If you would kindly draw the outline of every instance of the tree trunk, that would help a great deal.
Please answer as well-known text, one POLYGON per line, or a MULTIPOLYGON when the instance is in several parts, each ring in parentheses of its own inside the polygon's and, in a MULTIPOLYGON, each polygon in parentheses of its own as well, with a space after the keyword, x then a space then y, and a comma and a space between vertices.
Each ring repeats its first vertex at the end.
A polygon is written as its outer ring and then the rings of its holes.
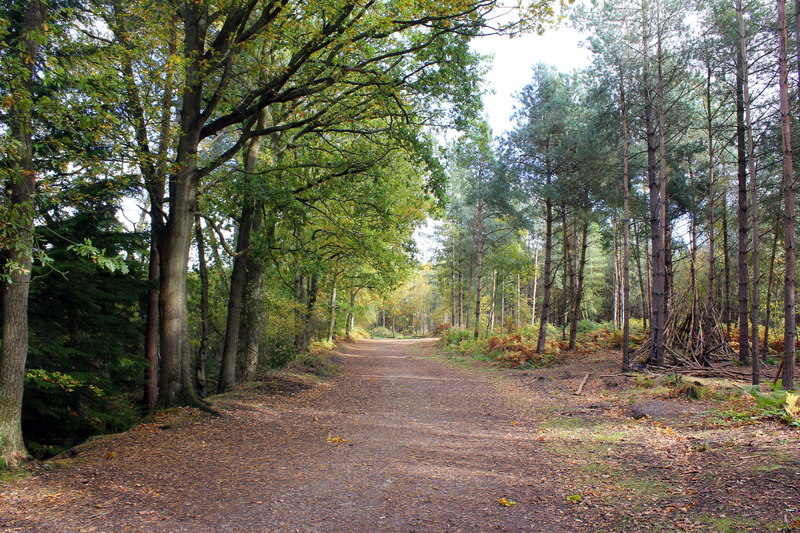
POLYGON ((726 325, 726 331, 729 337, 731 333, 731 323, 730 282, 731 278, 730 273, 730 265, 728 235, 727 210, 727 183, 723 181, 722 192, 722 206, 721 229, 723 237, 723 257, 724 279, 724 293, 723 316, 723 320, 726 325))
POLYGON ((2 266, 7 277, 2 289, 2 347, 0 351, 0 468, 19 468, 27 455, 23 440, 21 426, 21 414, 26 362, 28 351, 28 298, 31 275, 35 211, 34 202, 36 179, 34 160, 33 124, 35 69, 42 36, 46 29, 47 5, 39 0, 33 0, 27 4, 15 47, 7 52, 9 61, 18 69, 10 79, 9 125, 11 137, 16 144, 8 151, 9 179, 4 183, 6 196, 3 202, 4 208, 14 215, 13 222, 12 240, 3 251, 6 264, 2 266))
POLYGON ((623 267, 622 319, 623 323, 623 358, 622 371, 627 372, 630 368, 630 249, 630 186, 629 163, 629 140, 627 106, 626 95, 624 85, 624 76, 621 72, 619 84, 620 92, 622 123, 623 157, 623 267))
POLYGON ((477 206, 476 221, 476 250, 477 254, 476 261, 476 270, 475 275, 476 281, 475 300, 474 319, 473 330, 474 338, 478 340, 479 334, 481 311, 482 281, 485 239, 483 224, 483 203, 480 199, 477 206))
POLYGON ((501 332, 505 332, 505 321, 506 323, 505 314, 506 302, 505 298, 506 292, 505 281, 506 283, 505 277, 501 282, 501 289, 500 294, 501 298, 500 309, 500 328, 501 332))
POLYGON ((533 291, 531 305, 531 326, 533 326, 535 322, 536 316, 536 307, 538 287, 539 261, 539 247, 537 246, 534 253, 534 270, 533 291))
POLYGON ((203 235, 199 217, 195 217, 195 237, 197 249, 200 280, 201 284, 200 305, 201 316, 200 327, 200 341, 195 362, 195 383, 198 394, 200 398, 206 398, 208 394, 207 384, 205 370, 208 357, 209 335, 209 327, 210 323, 209 312, 209 293, 208 276, 203 235))
POLYGON ((736 93, 737 170, 738 182, 738 316, 740 341, 739 358, 739 365, 745 365, 749 363, 748 310, 748 281, 749 276, 747 256, 748 246, 748 233, 747 176, 747 168, 745 138, 743 78, 743 72, 745 67, 740 47, 737 52, 736 93))
POLYGON ((644 63, 643 72, 644 108, 647 149, 647 170, 649 190, 649 204, 651 231, 652 253, 651 322, 651 345, 650 362, 662 367, 664 363, 665 291, 665 250, 664 241, 665 229, 662 225, 663 197, 664 192, 661 188, 661 173, 665 170, 662 165, 660 170, 657 161, 659 150, 656 128, 656 122, 653 117, 654 106, 650 78, 650 67, 648 55, 649 42, 648 35, 649 25, 647 19, 646 5, 643 5, 642 13, 643 23, 643 36, 644 63))
POLYGON ((711 66, 708 64, 706 74, 706 115, 708 154, 708 178, 709 182, 708 199, 709 240, 708 247, 708 286, 706 298, 706 308, 704 326, 704 341, 703 352, 701 356, 701 364, 706 365, 711 364, 708 359, 710 351, 715 347, 711 345, 712 329, 716 327, 715 308, 716 264, 715 237, 715 176, 714 167, 715 157, 713 133, 713 115, 711 107, 711 91, 712 73, 711 66))
POLYGON ((333 285, 329 302, 329 318, 327 342, 332 343, 335 331, 336 321, 337 290, 336 286, 337 278, 336 273, 333 278, 333 285))
POLYGON ((647 302, 647 294, 650 292, 645 288, 646 281, 645 274, 642 269, 642 252, 640 243, 638 230, 636 226, 635 217, 632 221, 634 240, 636 248, 636 263, 638 276, 638 280, 640 300, 640 311, 642 319, 643 327, 646 331, 648 324, 649 306, 647 302))
MULTIPOLYGON (((232 389, 238 381, 236 373, 243 311, 244 295, 247 285, 247 271, 246 256, 251 245, 251 236, 254 232, 254 226, 260 225, 260 218, 263 201, 248 199, 244 199, 237 237, 236 255, 233 262, 228 300, 225 339, 220 365, 220 372, 217 392, 221 394, 232 389)), ((244 154, 243 163, 243 170, 245 177, 251 175, 255 170, 264 137, 258 136, 253 138, 244 154)), ((268 116, 267 111, 261 111, 256 128, 263 129, 266 124, 268 116)))
POLYGON ((584 271, 586 260, 586 252, 588 244, 588 230, 589 224, 585 221, 582 228, 582 234, 580 248, 580 258, 577 267, 577 277, 575 289, 575 293, 573 297, 572 314, 570 325, 569 350, 575 350, 577 334, 577 325, 580 318, 580 308, 582 300, 583 291, 584 271))
POLYGON ((461 269, 458 272, 458 328, 464 327, 464 279, 461 273, 461 269))
POLYGON ((184 30, 185 84, 182 89, 179 128, 179 141, 175 157, 175 173, 169 179, 169 217, 162 234, 159 247, 161 286, 159 298, 161 351, 158 406, 165 408, 175 406, 192 406, 203 407, 194 389, 194 379, 188 345, 187 275, 190 243, 200 177, 197 166, 198 150, 202 125, 204 70, 204 38, 209 21, 204 6, 200 4, 188 4, 183 11, 184 30))
POLYGON ((516 310, 515 323, 517 329, 521 328, 521 298, 522 294, 521 279, 521 275, 517 272, 517 283, 516 306, 516 310))
POLYGON ((489 332, 494 330, 495 326, 495 319, 496 297, 496 285, 497 271, 493 269, 492 276, 492 289, 490 301, 491 302, 490 309, 490 314, 487 327, 487 337, 489 334, 489 332))
MULTIPOLYGON (((318 277, 316 273, 309 278, 308 285, 305 295, 305 307, 302 313, 302 327, 299 337, 299 341, 297 344, 298 353, 306 353, 309 348, 313 334, 313 327, 312 320, 318 294, 318 277)), ((394 332, 394 322, 392 322, 392 329, 394 332)))
MULTIPOLYGON (((357 289, 351 289, 349 295, 349 305, 347 318, 346 323, 346 337, 349 338, 353 332, 354 326, 354 311, 356 303, 357 289)), ((451 315, 451 319, 453 318, 451 315)))
MULTIPOLYGON (((148 195, 150 226, 150 241, 147 303, 145 327, 144 353, 147 364, 145 375, 144 402, 149 411, 154 408, 158 398, 159 333, 159 298, 160 262, 158 247, 164 225, 164 200, 166 192, 166 183, 168 148, 170 143, 171 110, 174 96, 174 76, 171 69, 167 69, 161 101, 158 147, 154 162, 151 152, 147 122, 133 66, 135 49, 128 39, 130 31, 122 2, 116 0, 113 4, 113 17, 109 24, 116 40, 121 46, 122 71, 126 97, 130 112, 136 145, 139 152, 139 169, 148 195)), ((174 23, 170 22, 166 54, 171 57, 176 48, 176 28, 174 23)))
POLYGON ((467 306, 466 310, 465 321, 465 328, 469 330, 470 328, 470 324, 471 314, 473 310, 472 307, 472 302, 474 275, 474 265, 470 257, 469 261, 468 276, 468 287, 466 297, 467 306))
MULTIPOLYGON (((542 310, 540 316, 540 321, 536 352, 540 354, 544 351, 548 321, 550 312, 550 303, 551 291, 553 282, 551 269, 552 253, 552 239, 553 223, 552 200, 548 194, 545 199, 545 245, 544 274, 543 285, 544 283, 542 310)), ((551 182, 551 176, 548 170, 546 180, 548 187, 551 182)))
MULTIPOLYGON (((658 177, 659 181, 660 203, 660 225, 664 233, 663 242, 663 295, 662 324, 666 329, 666 322, 669 318, 669 313, 672 296, 673 282, 673 272, 671 227, 667 222, 667 166, 666 139, 667 135, 666 128, 666 107, 663 69, 664 59, 662 45, 663 38, 662 30, 661 7, 659 3, 656 8, 657 64, 658 151, 659 163, 658 177)), ((659 366, 663 366, 663 348, 662 351, 662 361, 655 361, 659 366)))
POLYGON ((747 48, 747 42, 741 0, 736 0, 737 17, 739 25, 742 86, 744 109, 744 120, 747 137, 747 155, 751 209, 752 243, 752 295, 750 304, 750 312, 752 348, 750 354, 752 361, 752 383, 757 385, 760 381, 759 336, 759 305, 760 301, 759 280, 760 275, 759 252, 760 243, 756 167, 752 126, 751 99, 749 87, 749 70, 747 48))
POLYGON ((779 36, 779 88, 783 160, 783 181, 785 236, 785 258, 786 264, 785 285, 784 340, 784 361, 782 381, 784 390, 794 390, 794 377, 796 342, 795 295, 795 257, 794 212, 795 207, 794 174, 792 157, 791 124, 788 90, 788 35, 785 0, 778 0, 779 36))
POLYGON ((450 262, 451 286, 451 305, 450 322, 451 326, 455 326, 457 323, 457 304, 456 281, 456 267, 454 253, 450 262))
POLYGON ((569 224, 567 217, 566 205, 562 204, 561 211, 563 233, 562 244, 564 270, 562 274, 563 300, 562 342, 567 340, 566 335, 571 304, 574 297, 575 286, 574 279, 575 266, 571 249, 571 236, 569 224))
MULTIPOLYGON (((244 257, 245 261, 246 283, 244 291, 244 305, 241 323, 239 348, 237 358, 237 370, 241 381, 254 381, 260 362, 261 347, 265 324, 268 318, 265 314, 265 308, 266 294, 264 276, 265 266, 261 257, 253 253, 248 253, 244 257)), ((252 233, 257 235, 261 233, 263 202, 257 202, 253 218, 252 233)), ((270 242, 274 234, 275 225, 273 221, 267 228, 263 238, 270 242)))
POLYGON ((771 316, 771 299, 773 287, 775 266, 775 262, 780 225, 780 214, 775 228, 770 258, 768 279, 767 283, 766 306, 766 313, 764 323, 765 330, 764 334, 763 351, 763 357, 766 358, 768 354, 769 344, 769 335, 771 316))

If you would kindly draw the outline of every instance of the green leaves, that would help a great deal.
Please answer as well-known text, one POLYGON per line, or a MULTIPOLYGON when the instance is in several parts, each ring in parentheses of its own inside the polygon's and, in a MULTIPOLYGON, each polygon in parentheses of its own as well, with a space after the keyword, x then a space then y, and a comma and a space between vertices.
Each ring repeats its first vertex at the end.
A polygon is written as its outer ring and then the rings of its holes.
POLYGON ((128 273, 129 269, 123 258, 119 256, 106 256, 106 250, 95 247, 92 243, 91 239, 85 238, 83 242, 74 244, 67 247, 68 250, 75 253, 79 256, 89 258, 92 262, 96 264, 101 268, 112 273, 118 271, 124 274, 128 273))

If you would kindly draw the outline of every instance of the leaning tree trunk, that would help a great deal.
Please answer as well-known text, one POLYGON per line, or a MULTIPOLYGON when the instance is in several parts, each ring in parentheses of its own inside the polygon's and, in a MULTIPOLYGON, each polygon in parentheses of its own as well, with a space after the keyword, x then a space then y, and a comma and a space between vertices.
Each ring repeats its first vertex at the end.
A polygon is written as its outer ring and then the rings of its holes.
POLYGON ((783 157, 783 176, 785 251, 786 272, 785 276, 784 345, 784 363, 782 381, 785 390, 794 390, 794 380, 796 332, 795 309, 795 262, 796 258, 795 247, 794 222, 795 197, 791 134, 791 120, 788 91, 788 35, 785 0, 777 0, 779 24, 779 90, 783 157))
POLYGON ((42 35, 46 27, 47 5, 39 0, 33 0, 27 4, 15 49, 8 51, 9 59, 18 69, 10 79, 9 125, 11 137, 16 144, 8 153, 6 187, 5 209, 13 216, 12 242, 3 250, 7 263, 3 266, 7 279, 2 289, 2 347, 0 351, 0 467, 19 468, 27 455, 22 436, 21 415, 26 360, 28 352, 28 298, 31 275, 33 244, 35 178, 33 133, 34 72, 42 35))

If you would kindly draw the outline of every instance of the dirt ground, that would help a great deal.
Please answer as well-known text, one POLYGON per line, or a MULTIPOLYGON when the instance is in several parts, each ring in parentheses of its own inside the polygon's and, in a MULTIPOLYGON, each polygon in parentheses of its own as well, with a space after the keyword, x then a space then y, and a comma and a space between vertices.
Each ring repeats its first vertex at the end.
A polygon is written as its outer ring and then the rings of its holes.
POLYGON ((282 532, 435 532, 532 531, 540 532, 717 531, 800 531, 800 432, 774 422, 732 423, 719 415, 720 402, 674 399, 653 380, 618 375, 614 354, 594 354, 540 370, 499 370, 481 363, 441 355, 434 341, 369 340, 343 345, 336 357, 340 375, 321 379, 283 373, 213 400, 224 416, 214 417, 183 409, 122 434, 95 439, 37 469, 33 475, 0 483, 0 527, 1 531, 282 532), (580 396, 574 394, 586 373, 589 378, 580 396))

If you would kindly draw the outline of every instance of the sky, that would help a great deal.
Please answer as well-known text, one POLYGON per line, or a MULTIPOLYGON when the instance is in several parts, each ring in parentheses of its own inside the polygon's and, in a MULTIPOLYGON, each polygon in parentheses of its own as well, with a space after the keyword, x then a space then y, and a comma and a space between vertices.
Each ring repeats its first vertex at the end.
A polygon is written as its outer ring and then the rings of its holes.
MULTIPOLYGON (((515 96, 531 79, 534 66, 543 63, 555 66, 560 71, 567 72, 588 66, 590 62, 590 52, 581 45, 582 36, 565 21, 559 27, 547 31, 542 35, 527 35, 511 38, 504 36, 491 36, 476 38, 472 43, 473 51, 492 57, 487 60, 490 69, 485 78, 485 88, 487 92, 484 96, 485 113, 495 136, 499 136, 513 127, 512 117, 516 101, 515 96)), ((415 232, 415 239, 421 261, 431 261, 439 245, 436 238, 438 222, 429 219, 427 224, 415 232)))
POLYGON ((590 52, 581 45, 582 37, 578 31, 571 28, 565 20, 559 27, 547 31, 542 35, 527 35, 511 38, 504 36, 488 36, 475 39, 472 43, 472 49, 480 54, 494 56, 489 61, 491 69, 486 76, 486 88, 489 93, 484 96, 485 112, 496 136, 511 128, 516 94, 531 81, 533 68, 538 62, 556 66, 560 71, 567 72, 588 66, 590 62, 590 52))

